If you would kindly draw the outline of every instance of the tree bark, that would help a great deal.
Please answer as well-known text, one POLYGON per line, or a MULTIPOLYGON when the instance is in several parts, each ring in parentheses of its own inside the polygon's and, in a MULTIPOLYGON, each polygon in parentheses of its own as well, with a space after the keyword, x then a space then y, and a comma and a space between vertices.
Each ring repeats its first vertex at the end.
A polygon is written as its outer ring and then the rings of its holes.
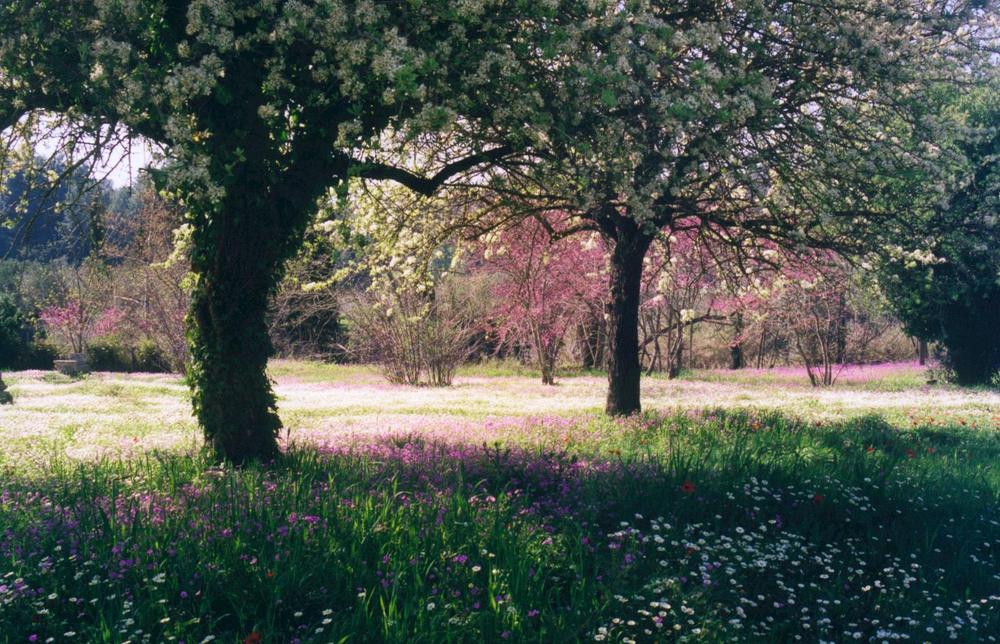
POLYGON ((246 169, 239 188, 231 188, 224 200, 194 227, 192 269, 196 277, 188 323, 188 336, 192 358, 189 376, 194 408, 208 445, 218 459, 240 464, 252 461, 269 461, 279 454, 277 438, 281 425, 266 368, 272 349, 266 319, 269 300, 281 276, 285 259, 297 246, 309 216, 307 207, 287 208, 266 187, 266 181, 252 179, 253 172, 246 169))
POLYGON ((541 377, 543 385, 555 385, 555 366, 560 347, 558 342, 548 346, 543 339, 539 330, 536 327, 533 332, 533 339, 539 367, 541 372, 541 377))
POLYGON ((628 415, 641 411, 640 396, 641 365, 639 358, 639 313, 643 260, 653 238, 651 234, 644 231, 629 217, 619 217, 615 224, 614 238, 607 240, 612 249, 609 265, 609 301, 607 307, 609 333, 608 370, 609 386, 605 411, 610 415, 628 415))
POLYGON ((555 385, 554 374, 554 367, 548 357, 543 357, 541 361, 541 377, 543 385, 551 386, 555 385))
POLYGON ((744 329, 743 318, 742 314, 736 313, 733 318, 734 332, 734 337, 730 344, 730 364, 729 366, 731 370, 737 370, 742 369, 745 365, 745 361, 742 343, 742 334, 744 329))
POLYGON ((668 364, 667 373, 668 379, 676 379, 680 374, 683 367, 684 352, 683 345, 683 330, 680 330, 676 341, 674 345, 668 360, 668 364))
POLYGON ((580 354, 580 365, 583 370, 588 370, 593 369, 595 365, 594 352, 592 349, 587 326, 582 322, 576 326, 577 344, 580 354))
POLYGON ((927 362, 929 356, 929 352, 928 345, 927 341, 923 339, 918 339, 918 361, 920 366, 925 366, 927 362))

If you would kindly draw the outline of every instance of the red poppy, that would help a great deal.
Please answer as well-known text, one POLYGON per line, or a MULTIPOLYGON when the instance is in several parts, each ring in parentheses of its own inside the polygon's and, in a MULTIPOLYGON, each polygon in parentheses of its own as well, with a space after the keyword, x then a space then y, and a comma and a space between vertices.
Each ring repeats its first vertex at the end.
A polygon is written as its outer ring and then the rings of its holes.
POLYGON ((907 457, 911 459, 915 458, 916 454, 914 450, 909 448, 906 452, 907 457))
POLYGON ((935 448, 931 447, 928 447, 926 450, 928 454, 932 454, 935 452, 935 448))
POLYGON ((822 503, 825 499, 824 495, 818 493, 813 495, 812 499, 814 504, 818 505, 822 503))
POLYGON ((869 446, 866 448, 866 452, 870 454, 873 453, 874 453, 875 449, 873 446, 869 446))
POLYGON ((260 644, 263 640, 262 636, 258 631, 253 631, 243 640, 243 644, 260 644))
POLYGON ((692 494, 696 491, 696 487, 694 483, 690 481, 685 481, 680 488, 683 493, 688 494, 692 494))

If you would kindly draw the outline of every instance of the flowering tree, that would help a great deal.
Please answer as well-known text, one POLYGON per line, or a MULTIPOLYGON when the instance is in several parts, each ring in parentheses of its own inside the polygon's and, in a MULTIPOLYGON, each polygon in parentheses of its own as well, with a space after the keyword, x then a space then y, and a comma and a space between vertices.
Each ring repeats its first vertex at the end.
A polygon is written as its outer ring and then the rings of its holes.
POLYGON ((530 140, 536 162, 496 174, 497 191, 508 205, 521 199, 533 211, 539 204, 574 215, 577 229, 600 232, 610 252, 608 319, 610 330, 608 413, 625 414, 639 411, 640 349, 638 332, 644 258, 657 235, 695 229, 741 252, 754 250, 754 239, 792 248, 810 246, 858 251, 885 229, 884 221, 908 211, 937 184, 933 181, 899 191, 899 178, 915 166, 933 166, 935 161, 920 150, 935 137, 938 118, 915 118, 907 108, 921 103, 930 77, 940 82, 967 76, 989 64, 983 54, 996 44, 996 3, 899 0, 860 3, 818 2, 764 3, 754 0, 725 3, 640 1, 593 3, 585 20, 548 31, 551 56, 539 57, 525 77, 524 102, 515 102, 508 111, 508 130, 530 140), (913 135, 903 139, 892 136, 902 128, 913 135))
POLYGON ((82 354, 86 349, 87 342, 91 339, 113 333, 122 323, 126 316, 123 310, 116 308, 98 309, 77 299, 73 299, 61 306, 51 306, 41 311, 39 317, 48 331, 68 345, 73 353, 82 354))
POLYGON ((695 325, 704 322, 721 322, 726 319, 721 310, 724 300, 721 289, 719 257, 710 251, 707 240, 690 230, 655 241, 644 261, 643 278, 643 300, 640 310, 640 344, 643 360, 650 370, 666 371, 669 377, 676 377, 682 367, 683 338, 685 331, 693 332, 695 325))
POLYGON ((863 283, 857 271, 831 252, 813 252, 799 255, 783 254, 775 259, 774 270, 759 273, 757 279, 746 285, 740 302, 745 323, 742 339, 769 328, 772 334, 784 338, 806 369, 810 382, 815 386, 831 386, 848 363, 865 363, 872 344, 892 327, 894 320, 887 314, 881 301, 868 295, 873 291, 863 283))
POLYGON ((193 404, 208 443, 219 457, 238 462, 275 457, 280 420, 265 369, 271 350, 264 314, 287 259, 296 252, 318 201, 331 187, 343 190, 349 177, 392 178, 428 195, 452 175, 509 154, 510 147, 473 146, 423 177, 376 155, 384 136, 395 131, 411 136, 447 127, 461 116, 467 124, 489 121, 492 107, 506 107, 511 94, 502 82, 504 59, 535 54, 539 20, 553 14, 552 4, 502 0, 395 2, 340 0, 325 2, 203 0, 124 2, 113 0, 68 3, 52 0, 12 0, 0 6, 0 130, 13 126, 17 135, 4 140, 33 140, 32 114, 58 115, 66 132, 89 138, 96 156, 122 128, 158 144, 168 162, 154 173, 159 185, 183 204, 191 231, 192 302, 189 327, 193 404))
POLYGON ((480 249, 481 269, 496 275, 492 293, 494 302, 493 317, 500 323, 498 328, 501 342, 523 344, 531 347, 540 369, 543 384, 555 384, 555 368, 568 332, 579 324, 587 312, 589 303, 599 300, 603 292, 605 253, 601 242, 596 236, 552 237, 562 226, 558 221, 555 226, 535 218, 529 218, 512 227, 489 236, 480 249))

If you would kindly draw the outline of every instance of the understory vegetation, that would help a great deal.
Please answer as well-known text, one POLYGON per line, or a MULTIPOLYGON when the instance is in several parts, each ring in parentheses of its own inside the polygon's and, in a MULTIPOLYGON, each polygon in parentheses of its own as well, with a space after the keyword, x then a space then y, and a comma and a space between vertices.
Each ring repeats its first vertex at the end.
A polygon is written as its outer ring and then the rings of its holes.
MULTIPOLYGON (((539 414, 520 396, 523 414, 504 420, 426 415, 420 423, 371 397, 384 386, 375 374, 347 369, 340 398, 384 407, 369 433, 350 409, 324 413, 325 421, 351 430, 340 434, 322 426, 293 439, 284 457, 267 467, 219 468, 190 447, 155 450, 150 435, 120 438, 139 447, 129 455, 74 459, 56 453, 44 464, 29 458, 5 458, 0 514, 0 641, 143 641, 346 642, 541 641, 854 641, 993 641, 1000 625, 1000 419, 991 393, 951 413, 934 413, 913 402, 905 414, 868 410, 824 420, 805 407, 680 409, 625 419, 539 414)), ((183 387, 148 380, 39 382, 15 376, 12 387, 23 402, 21 412, 39 418, 59 397, 32 398, 33 388, 62 386, 84 411, 88 396, 128 401, 128 408, 169 409, 156 395, 183 397, 183 387)), ((301 402, 322 395, 336 368, 280 362, 274 371, 289 414, 304 413, 301 402)), ((455 389, 467 398, 459 407, 472 412, 474 394, 536 384, 525 379, 460 374, 455 389)), ((874 371, 869 382, 846 380, 836 390, 859 398, 886 378, 885 400, 900 386, 920 395, 916 380, 897 370, 874 371)), ((734 387, 762 402, 765 389, 715 372, 662 383, 668 387, 734 387)), ((922 393, 941 408, 960 391, 947 386, 922 393)), ((798 375, 793 385, 774 375, 780 388, 814 392, 798 375)), ((447 390, 411 390, 414 395, 450 396, 447 390)), ((575 379, 560 386, 573 405, 575 379)), ((585 386, 599 392, 598 379, 583 378, 585 386)), ((391 385, 386 398, 408 389, 391 385)))

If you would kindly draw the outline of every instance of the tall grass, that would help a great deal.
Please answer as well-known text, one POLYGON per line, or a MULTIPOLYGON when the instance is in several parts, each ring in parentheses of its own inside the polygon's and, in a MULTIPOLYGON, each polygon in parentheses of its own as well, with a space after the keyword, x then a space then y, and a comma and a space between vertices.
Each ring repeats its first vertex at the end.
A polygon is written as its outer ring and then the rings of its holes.
POLYGON ((0 494, 0 641, 220 641, 317 642, 578 641, 748 640, 757 641, 891 639, 986 641, 1000 631, 1000 442, 997 432, 959 427, 892 427, 877 417, 819 426, 775 414, 712 411, 619 421, 587 421, 562 443, 536 445, 429 442, 416 435, 387 436, 374 443, 293 451, 269 468, 220 469, 196 456, 163 455, 90 463, 52 462, 46 470, 6 469, 0 494))

